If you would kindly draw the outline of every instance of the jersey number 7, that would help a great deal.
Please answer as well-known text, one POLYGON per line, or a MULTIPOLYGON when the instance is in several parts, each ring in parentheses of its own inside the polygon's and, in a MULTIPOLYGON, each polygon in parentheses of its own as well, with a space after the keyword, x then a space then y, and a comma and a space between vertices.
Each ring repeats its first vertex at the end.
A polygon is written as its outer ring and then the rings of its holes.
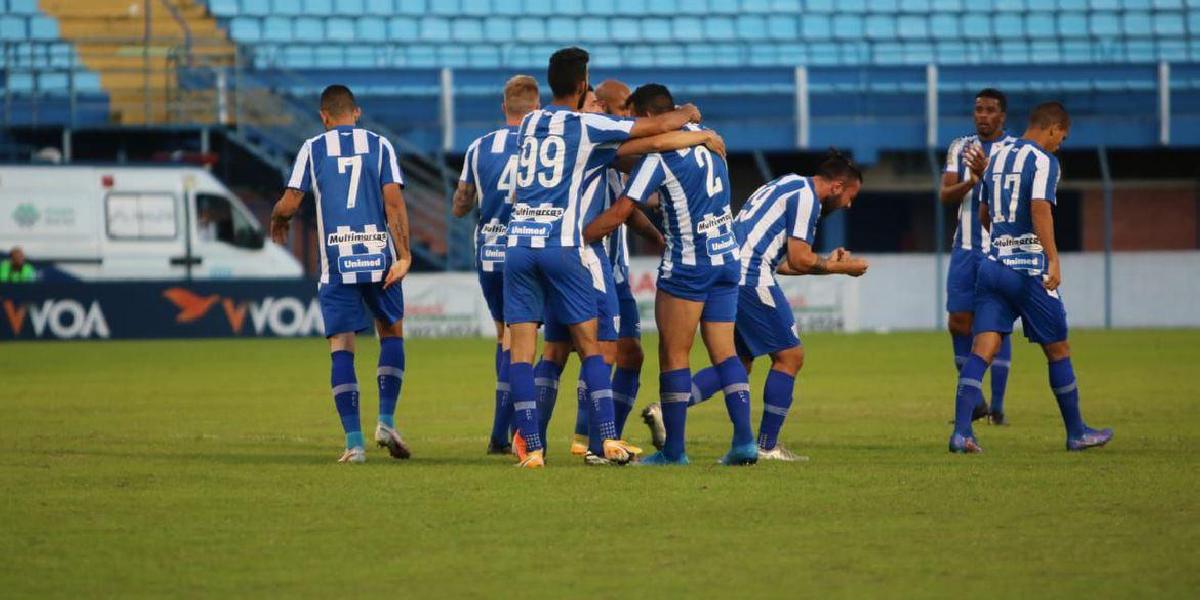
POLYGON ((338 173, 342 174, 346 173, 346 168, 350 167, 350 179, 348 191, 347 205, 347 209, 355 208, 360 177, 362 166, 362 155, 356 155, 354 156, 338 158, 338 173))

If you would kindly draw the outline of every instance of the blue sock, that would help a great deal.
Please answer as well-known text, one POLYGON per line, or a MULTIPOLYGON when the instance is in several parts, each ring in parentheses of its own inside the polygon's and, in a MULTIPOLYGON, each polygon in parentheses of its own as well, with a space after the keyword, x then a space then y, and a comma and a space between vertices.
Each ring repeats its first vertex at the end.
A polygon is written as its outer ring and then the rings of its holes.
POLYGON ((748 375, 740 359, 735 356, 727 359, 715 367, 725 394, 725 400, 727 411, 734 429, 732 445, 739 446, 754 443, 754 435, 750 420, 750 400, 748 375))
POLYGON ((971 354, 973 339, 972 335, 957 335, 952 333, 951 335, 954 354, 954 359, 956 371, 961 372, 963 366, 971 354))
POLYGON ((546 436, 549 422, 552 416, 556 403, 559 383, 562 367, 553 362, 543 359, 538 362, 533 372, 536 398, 540 420, 539 429, 544 444, 547 438, 546 436))
POLYGON ((501 357, 498 370, 495 398, 495 410, 491 438, 493 445, 499 447, 509 445, 510 435, 510 428, 513 420, 509 378, 510 366, 509 368, 510 355, 509 351, 503 351, 501 357))
POLYGON ((498 376, 502 367, 507 361, 506 357, 507 353, 503 349, 503 344, 498 342, 496 345, 495 356, 494 358, 495 362, 495 372, 498 376))
POLYGON ((625 369, 617 367, 614 373, 612 381, 616 431, 618 438, 622 437, 624 427, 628 417, 635 405, 640 383, 640 370, 625 369))
POLYGON ((593 355, 582 360, 581 371, 585 379, 591 406, 589 421, 589 450, 600 456, 604 456, 603 441, 607 439, 617 439, 615 424, 611 384, 611 370, 601 355, 593 355))
POLYGON ((575 430, 575 435, 588 436, 589 432, 589 424, 590 402, 587 393, 587 387, 581 371, 577 384, 577 410, 575 430))
POLYGON ((379 403, 379 414, 378 421, 390 427, 395 428, 394 417, 395 409, 400 395, 405 365, 404 338, 396 337, 385 337, 380 340, 381 350, 378 364, 377 379, 380 398, 379 403))
POLYGON ((693 384, 690 369, 679 369, 660 373, 660 400, 666 435, 662 453, 671 460, 677 460, 685 453, 685 431, 688 403, 692 395, 691 391, 693 384))
POLYGON ((722 388, 719 376, 715 367, 710 366, 699 371, 692 375, 691 396, 689 400, 689 407, 704 402, 722 388))
POLYGON ((543 445, 541 437, 537 403, 535 399, 535 391, 533 367, 530 363, 520 362, 510 364, 509 376, 515 423, 517 428, 524 440, 528 451, 532 451, 542 449, 543 445))
POLYGON ((773 369, 768 372, 764 388, 764 409, 761 420, 758 442, 759 447, 765 450, 773 449, 777 443, 778 436, 793 400, 794 377, 773 369))
POLYGON ((365 447, 359 415, 359 391, 354 366, 354 353, 346 351, 333 351, 331 355, 331 385, 336 409, 339 415, 345 434, 347 448, 365 447))
POLYGON ((1083 435, 1086 427, 1082 419, 1078 403, 1078 393, 1077 384, 1070 358, 1048 363, 1049 379, 1050 385, 1056 397, 1068 436, 1072 438, 1077 438, 1083 435))
POLYGON ((988 367, 987 362, 981 357, 971 352, 961 369, 957 387, 955 407, 955 432, 967 436, 973 436, 972 415, 975 406, 982 402, 982 378, 988 367))
POLYGON ((1004 413, 1004 401, 1011 362, 1012 350, 1011 335, 1004 335, 998 352, 994 358, 990 368, 991 408, 992 413, 1004 413))

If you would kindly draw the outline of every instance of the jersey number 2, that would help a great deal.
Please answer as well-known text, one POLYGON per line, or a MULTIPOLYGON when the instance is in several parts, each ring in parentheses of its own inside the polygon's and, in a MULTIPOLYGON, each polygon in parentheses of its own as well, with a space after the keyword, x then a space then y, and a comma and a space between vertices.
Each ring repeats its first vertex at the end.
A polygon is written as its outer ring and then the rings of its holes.
POLYGON ((338 157, 338 173, 342 174, 346 173, 346 168, 350 167, 350 178, 347 202, 347 209, 355 208, 362 164, 362 155, 354 155, 356 156, 344 157, 338 157))
POLYGON ((703 146, 697 146, 694 150, 694 155, 698 166, 706 168, 706 191, 710 197, 714 197, 723 190, 723 182, 715 175, 715 169, 714 160, 709 150, 703 146))

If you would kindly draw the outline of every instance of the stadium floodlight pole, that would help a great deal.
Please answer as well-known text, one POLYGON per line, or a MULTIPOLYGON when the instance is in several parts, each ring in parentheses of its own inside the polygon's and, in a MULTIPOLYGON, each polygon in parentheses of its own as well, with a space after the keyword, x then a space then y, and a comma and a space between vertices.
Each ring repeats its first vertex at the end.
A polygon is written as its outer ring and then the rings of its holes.
POLYGON ((795 91, 796 137, 796 144, 798 148, 806 150, 809 146, 810 126, 809 89, 808 72, 806 66, 797 66, 794 71, 795 91))
POLYGON ((440 96, 442 127, 442 152, 448 152, 453 149, 454 135, 454 126, 453 83, 453 71, 447 67, 440 71, 440 96))
POLYGON ((1165 146, 1169 145, 1170 141, 1171 116, 1170 103, 1170 64, 1166 61, 1160 61, 1158 68, 1158 85, 1159 107, 1159 141, 1161 145, 1165 146))
MULTIPOLYGON (((927 155, 933 177, 934 188, 935 232, 935 267, 936 281, 943 281, 944 268, 943 261, 944 227, 944 213, 940 198, 941 174, 936 154, 938 123, 938 83, 939 75, 937 65, 930 62, 926 67, 926 100, 927 128, 926 135, 927 155)), ((943 286, 935 285, 934 328, 939 326, 942 318, 943 286)))
POLYGON ((1099 165, 1102 178, 1102 183, 1104 211, 1104 321, 1106 329, 1112 329, 1112 262, 1113 240, 1113 184, 1109 167, 1106 146, 1100 145, 1097 150, 1099 165))

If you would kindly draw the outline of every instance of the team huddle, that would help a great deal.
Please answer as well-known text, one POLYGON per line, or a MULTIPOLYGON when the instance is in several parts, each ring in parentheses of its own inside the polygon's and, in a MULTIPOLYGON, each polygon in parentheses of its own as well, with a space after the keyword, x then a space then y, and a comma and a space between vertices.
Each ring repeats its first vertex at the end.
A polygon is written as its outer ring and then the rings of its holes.
MULTIPOLYGON (((836 274, 862 276, 870 265, 842 247, 820 256, 813 249, 820 219, 852 205, 863 184, 863 174, 850 159, 832 150, 812 176, 784 175, 759 187, 734 215, 724 141, 701 124, 701 112, 691 104, 678 106, 667 87, 651 83, 632 90, 617 80, 589 86, 588 53, 568 47, 550 56, 547 78, 553 102, 543 109, 536 80, 521 74, 508 80, 502 96, 506 127, 483 136, 468 146, 452 210, 460 218, 478 209, 474 267, 496 327, 495 409, 488 453, 515 454, 520 468, 542 468, 562 370, 572 352, 580 357, 575 433, 569 450, 590 465, 686 465, 687 410, 721 391, 732 428, 730 446, 720 463, 747 466, 760 460, 805 461, 778 442, 805 356, 791 309, 776 277, 836 274), (641 411, 657 451, 649 456, 623 439, 626 421, 636 405, 643 362, 638 308, 629 285, 628 236, 631 232, 661 251, 654 315, 659 335, 659 400, 641 411), (772 361, 762 393, 763 410, 757 436, 751 423, 749 372, 754 359, 765 354, 772 361), (698 329, 712 365, 692 373, 689 356, 698 329), (535 366, 539 329, 546 343, 535 366), (661 215, 662 232, 647 214, 661 215)), ((948 312, 959 376, 950 451, 981 452, 971 421, 986 415, 997 425, 1005 422, 1002 404, 1014 321, 1020 316, 1026 337, 1044 347, 1071 451, 1106 444, 1113 432, 1084 426, 1067 344, 1065 311, 1057 291, 1061 278, 1051 212, 1059 176, 1055 152, 1070 128, 1063 105, 1051 102, 1034 108, 1026 134, 1018 139, 1003 133, 1004 95, 987 89, 976 98, 977 135, 957 141, 948 155, 942 200, 962 203, 948 283, 948 312), (992 364, 992 405, 983 401, 981 380, 992 364)), ((321 96, 321 117, 328 131, 307 141, 298 154, 286 192, 272 215, 272 235, 281 243, 306 191, 314 193, 321 244, 320 304, 331 347, 333 396, 347 438, 342 463, 366 460, 353 362, 354 334, 374 324, 381 340, 379 371, 380 414, 374 437, 396 459, 411 455, 393 419, 404 371, 402 280, 411 265, 408 224, 396 154, 386 139, 355 126, 360 112, 345 86, 329 86, 321 96)))

